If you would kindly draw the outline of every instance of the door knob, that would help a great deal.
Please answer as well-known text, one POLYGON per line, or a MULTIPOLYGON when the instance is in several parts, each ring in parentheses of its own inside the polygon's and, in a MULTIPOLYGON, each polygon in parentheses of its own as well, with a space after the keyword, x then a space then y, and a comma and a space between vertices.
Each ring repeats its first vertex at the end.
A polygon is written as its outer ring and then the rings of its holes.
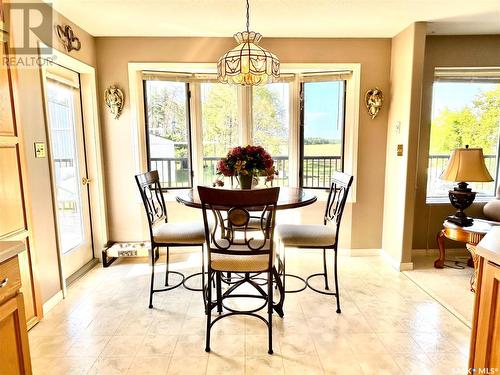
POLYGON ((84 186, 89 184, 92 180, 86 177, 82 177, 81 181, 84 186))

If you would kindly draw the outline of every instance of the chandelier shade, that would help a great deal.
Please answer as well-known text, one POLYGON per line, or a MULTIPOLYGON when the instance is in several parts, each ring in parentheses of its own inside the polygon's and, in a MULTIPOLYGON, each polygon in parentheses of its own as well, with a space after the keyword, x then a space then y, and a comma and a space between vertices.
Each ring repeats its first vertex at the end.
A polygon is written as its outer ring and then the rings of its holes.
POLYGON ((220 82, 247 86, 253 86, 262 85, 276 81, 279 77, 280 73, 280 64, 279 59, 275 55, 259 45, 262 35, 253 31, 249 31, 249 6, 247 1, 247 30, 234 35, 238 45, 224 54, 219 60, 217 65, 218 79, 220 82))

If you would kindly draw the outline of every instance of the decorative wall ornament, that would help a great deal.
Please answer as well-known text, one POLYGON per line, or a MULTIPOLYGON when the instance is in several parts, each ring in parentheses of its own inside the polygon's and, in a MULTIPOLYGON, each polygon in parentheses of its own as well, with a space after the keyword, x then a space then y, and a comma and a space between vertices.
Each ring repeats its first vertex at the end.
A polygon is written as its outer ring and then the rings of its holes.
POLYGON ((384 100, 382 91, 377 87, 376 88, 368 90, 365 95, 365 101, 368 112, 372 119, 374 119, 378 114, 382 106, 384 100))
POLYGON ((124 95, 122 90, 113 85, 106 89, 104 94, 105 98, 105 102, 111 113, 117 120, 121 114, 124 104, 124 95))
POLYGON ((78 37, 75 36, 71 26, 67 25, 56 25, 56 31, 57 35, 62 44, 64 45, 65 49, 68 53, 72 51, 79 51, 81 48, 81 43, 78 37))

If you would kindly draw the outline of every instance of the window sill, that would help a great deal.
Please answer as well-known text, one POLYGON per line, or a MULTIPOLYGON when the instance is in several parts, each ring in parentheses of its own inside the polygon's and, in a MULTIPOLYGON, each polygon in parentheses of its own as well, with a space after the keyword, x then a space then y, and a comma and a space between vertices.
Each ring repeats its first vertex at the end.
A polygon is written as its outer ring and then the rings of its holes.
MULTIPOLYGON (((431 205, 448 204, 449 206, 450 202, 450 201, 448 197, 427 197, 426 200, 426 204, 431 205)), ((496 197, 493 196, 479 196, 481 197, 477 197, 474 201, 474 203, 486 203, 490 201, 496 197)))

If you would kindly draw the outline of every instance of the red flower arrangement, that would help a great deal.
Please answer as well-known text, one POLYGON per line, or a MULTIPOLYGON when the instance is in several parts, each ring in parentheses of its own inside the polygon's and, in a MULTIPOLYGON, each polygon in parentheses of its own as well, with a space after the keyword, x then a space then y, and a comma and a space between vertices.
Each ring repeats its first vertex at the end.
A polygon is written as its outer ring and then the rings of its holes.
MULTIPOLYGON (((274 161, 269 153, 260 146, 248 145, 244 147, 238 146, 229 150, 226 157, 219 160, 217 164, 217 175, 222 177, 227 176, 266 176, 266 181, 272 181, 277 173, 274 167, 274 161)), ((213 186, 223 186, 224 184, 223 180, 218 176, 213 186)))

